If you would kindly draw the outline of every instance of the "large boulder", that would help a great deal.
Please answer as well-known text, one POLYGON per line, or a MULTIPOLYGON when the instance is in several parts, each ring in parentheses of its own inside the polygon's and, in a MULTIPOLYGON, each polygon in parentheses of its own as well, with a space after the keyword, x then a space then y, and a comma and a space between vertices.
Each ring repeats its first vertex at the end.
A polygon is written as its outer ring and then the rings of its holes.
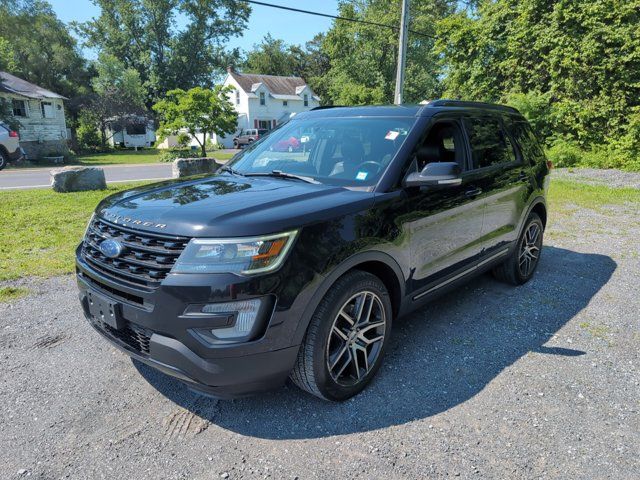
POLYGON ((103 168, 91 167, 66 167, 57 169, 50 170, 51 178, 51 184, 54 191, 62 193, 70 192, 96 190, 103 190, 107 188, 104 172, 103 168))
POLYGON ((214 173, 223 165, 213 158, 180 158, 173 161, 172 170, 173 178, 178 178, 202 174, 214 173))

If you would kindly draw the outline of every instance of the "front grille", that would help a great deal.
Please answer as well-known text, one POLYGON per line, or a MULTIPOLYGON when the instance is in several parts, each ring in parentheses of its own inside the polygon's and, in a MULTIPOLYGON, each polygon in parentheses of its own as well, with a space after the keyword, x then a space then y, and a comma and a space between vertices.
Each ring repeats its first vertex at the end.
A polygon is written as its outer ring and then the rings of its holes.
POLYGON ((127 322, 126 326, 123 329, 119 330, 113 328, 109 325, 100 321, 94 321, 95 325, 109 336, 119 341, 134 350, 134 351, 143 355, 149 355, 150 351, 150 339, 153 332, 137 325, 127 322))
POLYGON ((153 287, 158 285, 168 274, 179 256, 189 242, 189 238, 168 236, 143 232, 118 225, 96 218, 90 224, 83 242, 82 256, 93 268, 110 277, 137 285, 153 287), (105 239, 115 239, 124 246, 123 254, 114 259, 105 256, 100 250, 99 246, 105 239))

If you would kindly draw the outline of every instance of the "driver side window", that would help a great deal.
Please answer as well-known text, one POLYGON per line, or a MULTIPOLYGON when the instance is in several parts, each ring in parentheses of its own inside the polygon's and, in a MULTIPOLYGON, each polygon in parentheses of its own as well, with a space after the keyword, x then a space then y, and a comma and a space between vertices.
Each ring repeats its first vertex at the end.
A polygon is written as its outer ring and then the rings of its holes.
POLYGON ((428 163, 447 162, 455 162, 459 164, 461 170, 465 170, 465 163, 464 142, 461 129, 458 123, 454 120, 440 120, 431 126, 424 140, 417 149, 413 160, 414 164, 409 171, 421 171, 428 163))

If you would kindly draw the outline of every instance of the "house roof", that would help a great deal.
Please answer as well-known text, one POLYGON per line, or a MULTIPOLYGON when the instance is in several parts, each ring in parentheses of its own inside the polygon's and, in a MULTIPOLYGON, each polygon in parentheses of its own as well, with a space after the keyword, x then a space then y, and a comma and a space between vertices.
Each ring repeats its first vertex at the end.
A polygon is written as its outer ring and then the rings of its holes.
POLYGON ((293 77, 268 75, 254 74, 244 74, 230 70, 229 74, 240 86, 246 93, 251 93, 262 84, 268 89, 271 94, 278 95, 298 95, 307 84, 301 77, 293 77))
POLYGON ((29 98, 40 99, 44 98, 57 99, 67 99, 67 98, 22 79, 8 73, 0 71, 0 92, 10 93, 23 96, 29 98))

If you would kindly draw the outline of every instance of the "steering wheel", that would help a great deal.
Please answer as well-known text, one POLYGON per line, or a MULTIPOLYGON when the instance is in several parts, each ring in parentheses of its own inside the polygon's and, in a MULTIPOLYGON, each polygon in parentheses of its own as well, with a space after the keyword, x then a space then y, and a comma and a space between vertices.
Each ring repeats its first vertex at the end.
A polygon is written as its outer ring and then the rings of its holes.
POLYGON ((361 163, 356 167, 356 172, 361 171, 366 171, 375 174, 379 173, 383 168, 382 164, 378 162, 369 160, 361 163), (373 167, 376 169, 374 170, 369 167, 373 167))

